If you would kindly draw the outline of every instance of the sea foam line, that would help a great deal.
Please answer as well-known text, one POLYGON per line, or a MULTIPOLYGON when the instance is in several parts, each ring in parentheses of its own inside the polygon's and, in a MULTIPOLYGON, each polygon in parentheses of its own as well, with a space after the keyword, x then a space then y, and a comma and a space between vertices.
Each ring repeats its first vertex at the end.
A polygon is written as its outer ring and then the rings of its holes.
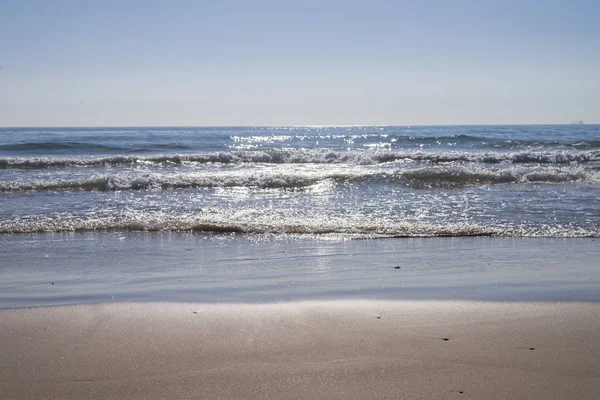
POLYGON ((163 172, 152 172, 129 170, 112 173, 102 173, 84 177, 35 180, 8 180, 0 181, 0 193, 20 192, 71 191, 163 190, 223 187, 221 188, 240 187, 264 189, 284 189, 288 190, 303 189, 326 182, 337 184, 349 183, 364 184, 401 185, 416 189, 446 188, 504 184, 535 184, 539 183, 556 184, 566 183, 581 184, 600 184, 600 169, 578 165, 570 166, 554 166, 542 165, 526 166, 520 165, 496 167, 474 164, 452 165, 436 165, 414 168, 390 169, 362 168, 283 168, 223 170, 219 171, 163 172))
POLYGON ((115 216, 108 218, 90 218, 72 215, 59 217, 44 217, 27 220, 15 220, 3 221, 0 225, 0 234, 52 233, 57 232, 100 232, 105 231, 128 232, 178 232, 261 235, 303 235, 332 236, 342 238, 377 238, 390 237, 401 238, 424 237, 529 237, 596 238, 600 237, 600 230, 568 226, 520 227, 508 225, 504 226, 487 226, 464 223, 442 223, 436 224, 420 222, 416 223, 372 223, 356 221, 351 222, 335 219, 299 222, 295 221, 280 221, 265 223, 260 221, 244 222, 229 220, 214 220, 197 217, 181 219, 170 217, 154 218, 145 216, 120 218, 115 216))
POLYGON ((311 172, 255 171, 239 172, 222 172, 218 173, 202 172, 167 173, 126 171, 121 173, 109 174, 95 174, 89 177, 69 179, 27 180, 20 180, 0 181, 0 192, 47 191, 109 191, 132 190, 145 190, 150 189, 159 190, 222 187, 243 187, 267 189, 302 189, 326 181, 345 182, 357 179, 364 179, 376 173, 361 173, 354 172, 326 171, 319 173, 311 172))
POLYGON ((0 157, 0 169, 18 168, 23 169, 35 169, 81 167, 107 167, 130 166, 140 164, 154 164, 163 166, 193 164, 335 164, 368 165, 396 162, 461 163, 473 163, 496 164, 502 163, 523 164, 529 163, 542 164, 563 164, 600 162, 600 150, 565 150, 543 151, 495 152, 438 152, 375 150, 323 150, 291 149, 289 150, 264 150, 222 152, 195 154, 141 155, 122 155, 102 157, 0 157))

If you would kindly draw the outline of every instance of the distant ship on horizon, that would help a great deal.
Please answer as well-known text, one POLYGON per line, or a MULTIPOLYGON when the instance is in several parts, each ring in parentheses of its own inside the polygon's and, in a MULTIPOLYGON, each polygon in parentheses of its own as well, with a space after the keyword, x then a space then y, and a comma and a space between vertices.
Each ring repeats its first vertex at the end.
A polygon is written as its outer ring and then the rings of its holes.
POLYGON ((584 121, 580 120, 576 121, 572 121, 571 124, 572 125, 584 125, 584 121))

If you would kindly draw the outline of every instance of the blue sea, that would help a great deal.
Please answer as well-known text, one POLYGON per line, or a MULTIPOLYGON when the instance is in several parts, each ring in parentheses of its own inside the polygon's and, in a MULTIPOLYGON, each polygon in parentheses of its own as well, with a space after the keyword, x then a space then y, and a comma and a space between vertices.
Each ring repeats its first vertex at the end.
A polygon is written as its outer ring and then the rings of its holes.
POLYGON ((0 136, 0 307, 64 304, 106 301, 283 301, 301 298, 449 298, 489 300, 561 300, 600 301, 600 273, 597 262, 600 252, 600 125, 532 126, 333 126, 153 128, 2 128, 0 136))
POLYGON ((341 237, 504 236, 521 237, 600 237, 600 125, 566 125, 562 126, 481 126, 393 127, 361 126, 339 127, 104 128, 0 129, 0 234, 77 231, 177 231, 331 235, 341 237))
POLYGON ((179 231, 325 235, 350 238, 456 236, 557 237, 600 237, 600 125, 566 125, 562 126, 493 126, 379 127, 375 126, 164 128, 47 128, 0 129, 0 233, 7 234, 77 231, 82 232, 105 231, 179 231))

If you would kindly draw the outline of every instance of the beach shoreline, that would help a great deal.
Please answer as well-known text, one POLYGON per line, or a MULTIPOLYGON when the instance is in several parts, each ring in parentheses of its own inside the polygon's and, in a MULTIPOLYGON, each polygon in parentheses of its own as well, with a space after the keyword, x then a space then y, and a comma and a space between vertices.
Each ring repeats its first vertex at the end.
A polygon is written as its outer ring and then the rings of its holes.
POLYGON ((598 239, 552 238, 432 238, 357 240, 335 240, 312 237, 138 233, 73 233, 0 237, 0 246, 3 250, 3 262, 0 266, 0 308, 117 302, 269 303, 343 299, 416 300, 521 301, 547 301, 600 302, 600 272, 597 267, 598 239))
POLYGON ((160 399, 213 398, 240 399, 288 398, 339 399, 436 399, 461 398, 594 399, 600 397, 600 328, 600 308, 597 239, 553 238, 427 238, 367 240, 332 240, 319 237, 142 233, 75 233, 0 237, 5 262, 0 268, 0 392, 2 399, 160 399))

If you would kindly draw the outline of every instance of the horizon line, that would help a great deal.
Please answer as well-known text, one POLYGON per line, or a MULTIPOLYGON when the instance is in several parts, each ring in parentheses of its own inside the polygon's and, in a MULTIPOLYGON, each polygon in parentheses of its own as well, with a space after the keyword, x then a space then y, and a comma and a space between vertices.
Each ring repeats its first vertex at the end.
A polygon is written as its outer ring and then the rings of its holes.
POLYGON ((78 125, 68 126, 60 125, 0 126, 0 129, 38 129, 42 128, 59 129, 75 129, 114 128, 299 128, 303 127, 308 128, 339 128, 362 127, 449 127, 468 126, 472 127, 481 126, 568 126, 572 125, 579 126, 591 126, 600 125, 600 123, 572 123, 514 123, 500 124, 496 123, 486 124, 292 124, 288 125, 282 124, 262 125, 258 124, 248 125, 78 125))

